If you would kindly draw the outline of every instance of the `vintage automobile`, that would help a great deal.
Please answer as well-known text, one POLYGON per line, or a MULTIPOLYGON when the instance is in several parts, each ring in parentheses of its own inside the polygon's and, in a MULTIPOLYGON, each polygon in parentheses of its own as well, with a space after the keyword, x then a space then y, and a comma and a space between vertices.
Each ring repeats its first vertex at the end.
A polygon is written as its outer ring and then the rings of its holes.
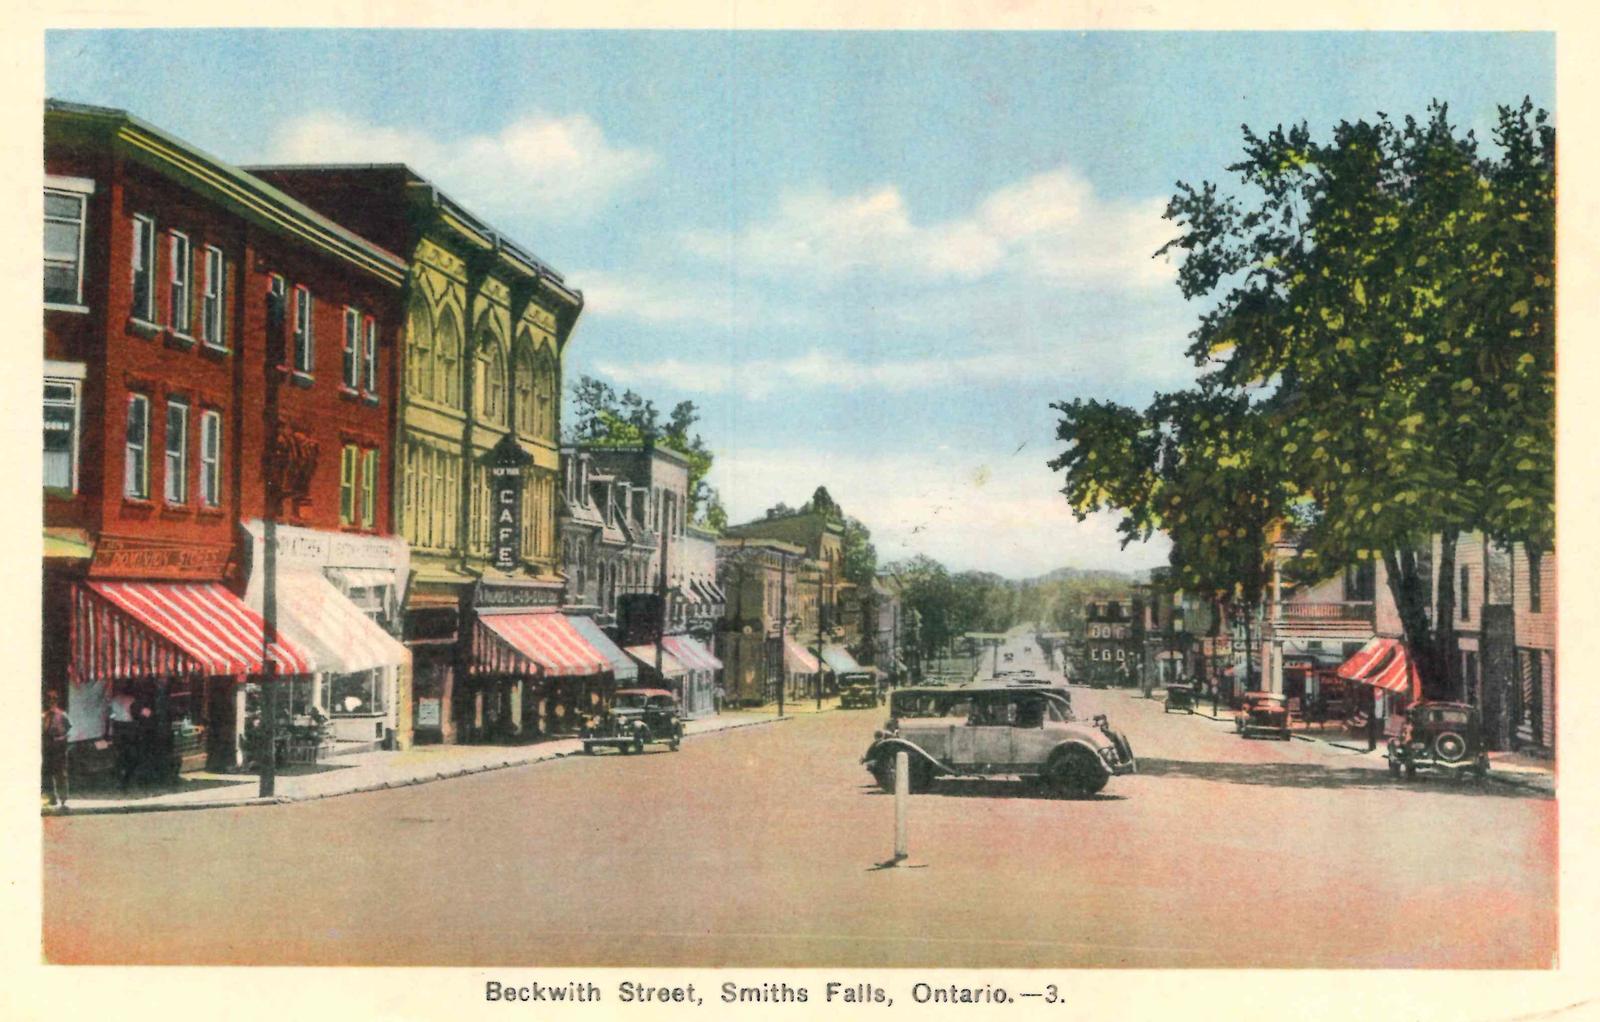
POLYGON ((1258 691, 1245 692, 1243 704, 1235 717, 1236 732, 1247 738, 1262 733, 1271 733, 1286 741, 1291 739, 1288 708, 1284 695, 1258 691))
POLYGON ((1186 712, 1192 715, 1195 711, 1196 697, 1196 691, 1193 686, 1186 684, 1166 685, 1166 698, 1164 706, 1164 712, 1186 712))
POLYGON ((1414 777, 1417 769, 1439 769, 1457 773, 1469 770, 1480 777, 1485 776, 1491 768, 1479 709, 1463 702, 1425 701, 1409 707, 1401 733, 1387 743, 1387 763, 1392 776, 1414 777))
POLYGON ((593 754, 597 748, 612 747, 623 753, 642 752, 647 744, 666 743, 671 751, 678 751, 684 733, 676 697, 671 692, 660 689, 622 689, 615 692, 608 712, 587 718, 579 731, 585 754, 593 754))
POLYGON ((842 676, 840 680, 840 708, 874 708, 882 703, 874 675, 865 672, 857 673, 852 672, 842 676))
POLYGON ((891 698, 891 717, 861 759, 885 792, 894 790, 896 753, 908 753, 911 791, 925 791, 938 776, 1017 776, 1031 782, 1043 782, 1059 794, 1085 798, 1102 790, 1111 776, 1136 772, 1136 762, 1126 737, 1112 729, 1103 714, 1086 723, 1074 716, 1069 701, 1050 688, 999 683, 973 683, 954 690, 921 686, 899 690, 891 698))

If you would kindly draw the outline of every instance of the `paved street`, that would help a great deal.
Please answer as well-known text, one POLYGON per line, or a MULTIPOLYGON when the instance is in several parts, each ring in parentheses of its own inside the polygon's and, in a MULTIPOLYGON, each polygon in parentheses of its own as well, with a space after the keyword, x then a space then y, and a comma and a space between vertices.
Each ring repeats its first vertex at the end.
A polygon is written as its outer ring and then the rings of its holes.
POLYGON ((1100 798, 1079 802, 1035 796, 1013 781, 944 781, 911 802, 911 852, 922 869, 871 870, 892 848, 892 804, 856 761, 884 712, 838 711, 691 740, 678 754, 578 757, 415 787, 296 805, 186 813, 45 820, 45 949, 59 962, 525 965, 1202 966, 1536 967, 1549 963, 1555 946, 1555 801, 1508 786, 1426 780, 1407 786, 1390 782, 1379 759, 1308 741, 1240 740, 1227 723, 1172 713, 1126 692, 1075 691, 1080 714, 1105 710, 1131 737, 1142 773, 1114 779, 1100 798))

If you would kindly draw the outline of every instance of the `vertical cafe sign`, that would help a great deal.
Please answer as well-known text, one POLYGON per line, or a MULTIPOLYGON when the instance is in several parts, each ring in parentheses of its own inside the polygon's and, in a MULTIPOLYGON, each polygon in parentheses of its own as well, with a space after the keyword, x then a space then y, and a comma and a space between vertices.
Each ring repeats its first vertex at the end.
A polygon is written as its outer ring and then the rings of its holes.
POLYGON ((490 515, 492 559, 495 567, 503 571, 514 571, 520 564, 522 496, 527 466, 532 460, 511 435, 506 435, 491 452, 488 458, 491 506, 490 515))

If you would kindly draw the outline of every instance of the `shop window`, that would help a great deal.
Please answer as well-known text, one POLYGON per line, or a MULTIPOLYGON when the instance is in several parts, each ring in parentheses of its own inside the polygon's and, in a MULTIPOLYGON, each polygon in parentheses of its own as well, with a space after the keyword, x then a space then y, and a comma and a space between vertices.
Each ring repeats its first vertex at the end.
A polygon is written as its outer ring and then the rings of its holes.
POLYGON ((169 325, 174 332, 183 335, 188 335, 191 330, 191 295, 193 275, 191 243, 185 234, 175 232, 171 236, 171 273, 169 325))
POLYGON ((204 251, 205 279, 205 288, 202 305, 202 322, 203 340, 207 346, 216 349, 226 349, 226 303, 225 298, 226 262, 220 249, 208 245, 204 251))
POLYGON ((353 391, 358 389, 360 385, 361 314, 357 309, 347 306, 344 310, 344 324, 342 358, 342 380, 345 387, 353 391))
POLYGON ((76 380, 45 379, 44 384, 43 407, 43 484, 45 488, 73 492, 77 491, 78 440, 80 427, 79 384, 76 380))
POLYGON ((329 711, 333 716, 350 715, 372 715, 387 712, 386 686, 381 668, 349 674, 328 675, 329 711))
POLYGON ((313 372, 314 360, 314 333, 313 324, 314 302, 312 294, 306 287, 297 285, 294 290, 293 351, 293 369, 297 372, 309 375, 313 372))
POLYGON ((188 462, 189 453, 188 442, 189 407, 181 401, 169 401, 166 411, 164 465, 164 497, 168 504, 183 504, 187 502, 188 462))
POLYGON ((156 318, 155 306, 156 234, 154 219, 137 214, 134 218, 134 233, 132 249, 132 306, 131 315, 137 320, 153 323, 156 318))
POLYGON ((148 460, 149 398, 143 395, 130 393, 126 414, 125 443, 125 496, 137 499, 148 499, 148 460))
POLYGON ((200 422, 200 471, 201 501, 207 508, 220 506, 222 423, 221 414, 213 410, 203 411, 200 422))
POLYGON ((82 275, 87 195, 74 192, 47 188, 44 193, 44 257, 43 276, 44 302, 48 305, 77 307, 82 305, 82 275))

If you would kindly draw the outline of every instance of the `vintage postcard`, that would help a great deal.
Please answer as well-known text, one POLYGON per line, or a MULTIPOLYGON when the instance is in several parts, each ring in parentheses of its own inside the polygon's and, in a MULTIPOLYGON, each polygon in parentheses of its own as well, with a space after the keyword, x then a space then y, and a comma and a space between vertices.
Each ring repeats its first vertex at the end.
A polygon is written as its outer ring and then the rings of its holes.
POLYGON ((43 421, 39 641, 42 960, 62 985, 82 966, 458 966, 459 1002, 578 1015, 632 1010, 833 1013, 948 1006, 1060 1016, 1084 970, 1218 970, 1359 970, 1554 973, 1563 963, 1558 812, 1567 796, 1557 534, 1557 36, 1554 31, 824 31, 58 28, 44 32, 42 137, 43 421))

